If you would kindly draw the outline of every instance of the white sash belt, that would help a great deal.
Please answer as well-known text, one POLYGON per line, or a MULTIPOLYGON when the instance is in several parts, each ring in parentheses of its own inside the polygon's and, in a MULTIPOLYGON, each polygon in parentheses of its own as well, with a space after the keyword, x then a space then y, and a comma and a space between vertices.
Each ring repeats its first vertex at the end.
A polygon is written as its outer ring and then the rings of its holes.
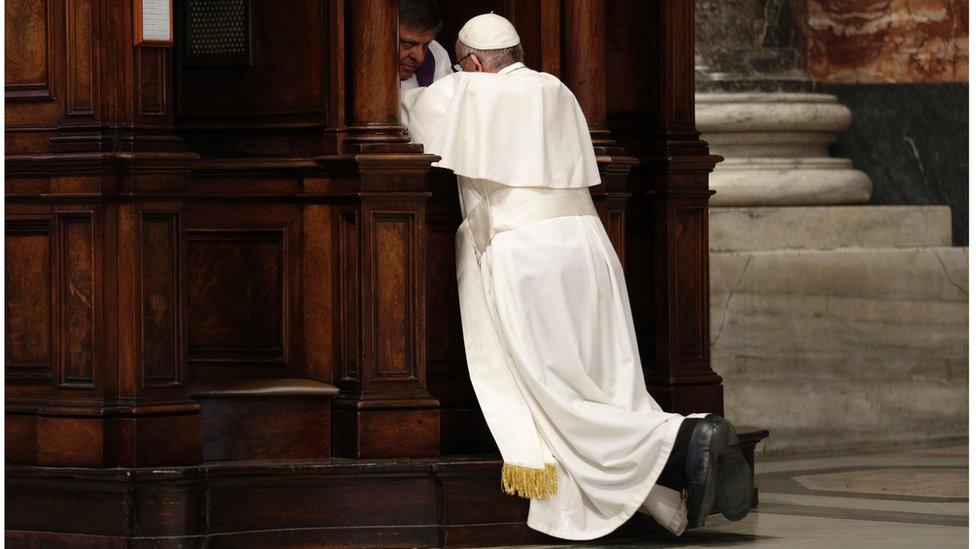
POLYGON ((496 234, 533 222, 555 217, 570 215, 597 215, 589 190, 587 187, 563 189, 534 187, 506 187, 488 194, 476 205, 463 222, 460 231, 467 225, 475 245, 482 254, 489 245, 496 234))
POLYGON ((545 498, 557 491, 557 468, 551 452, 535 423, 532 411, 541 412, 506 349, 497 319, 489 302, 491 290, 491 274, 486 266, 481 265, 481 258, 495 235, 540 220, 569 215, 597 215, 588 188, 561 189, 522 187, 505 187, 489 194, 470 212, 456 233, 456 258, 460 308, 467 363, 472 384, 489 428, 503 458, 502 487, 505 492, 528 498, 545 498))

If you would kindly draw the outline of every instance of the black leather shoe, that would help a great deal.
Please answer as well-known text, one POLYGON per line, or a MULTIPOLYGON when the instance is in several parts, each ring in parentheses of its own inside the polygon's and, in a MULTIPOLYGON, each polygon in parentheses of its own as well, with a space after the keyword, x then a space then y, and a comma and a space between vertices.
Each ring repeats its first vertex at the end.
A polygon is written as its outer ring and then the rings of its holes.
POLYGON ((716 491, 716 497, 720 510, 725 518, 732 521, 742 520, 751 510, 754 490, 754 475, 745 458, 740 446, 740 442, 733 426, 728 420, 721 416, 710 414, 703 419, 714 424, 717 428, 724 431, 724 438, 718 458, 718 477, 716 491))
POLYGON ((718 459, 728 437, 726 424, 715 421, 697 421, 689 441, 685 465, 686 488, 687 528, 695 528, 703 526, 707 517, 714 505, 718 488, 718 459))

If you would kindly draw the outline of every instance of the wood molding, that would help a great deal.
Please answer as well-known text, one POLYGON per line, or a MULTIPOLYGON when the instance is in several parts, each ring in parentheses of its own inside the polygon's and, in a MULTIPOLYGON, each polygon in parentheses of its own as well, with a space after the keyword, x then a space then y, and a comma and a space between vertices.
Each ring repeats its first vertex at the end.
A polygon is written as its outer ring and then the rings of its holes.
MULTIPOLYGON (((17 82, 11 73, 26 64, 37 60, 20 58, 15 53, 8 50, 6 59, 8 79, 5 83, 5 100, 10 103, 43 101, 50 102, 55 100, 57 77, 57 65, 58 45, 64 29, 58 25, 56 9, 58 3, 51 0, 44 0, 40 3, 28 0, 8 0, 6 4, 7 14, 7 34, 18 33, 13 39, 14 44, 31 46, 38 38, 36 23, 41 19, 43 23, 42 45, 39 49, 43 52, 41 76, 35 81, 17 82), (43 18, 36 18, 32 21, 30 17, 39 6, 43 6, 44 14, 43 18), (12 11, 16 17, 10 17, 12 11)), ((29 55, 26 51, 22 55, 29 55)))
POLYGON ((55 278, 57 290, 55 323, 58 327, 57 339, 59 352, 56 363, 57 384, 60 389, 76 389, 94 391, 96 383, 96 371, 100 366, 100 342, 97 338, 98 290, 96 258, 100 255, 96 251, 96 210, 92 209, 57 211, 54 220, 54 233, 56 240, 57 273, 55 278))
POLYGON ((53 312, 52 304, 56 302, 56 290, 53 284, 53 260, 56 256, 52 234, 52 216, 47 214, 7 214, 5 221, 6 249, 6 313, 7 325, 5 363, 5 378, 8 383, 43 383, 52 381, 55 361, 53 354, 55 347, 53 312))
POLYGON ((67 69, 66 112, 67 117, 91 117, 95 115, 96 88, 98 84, 98 75, 94 37, 95 28, 93 0, 66 0, 67 69))

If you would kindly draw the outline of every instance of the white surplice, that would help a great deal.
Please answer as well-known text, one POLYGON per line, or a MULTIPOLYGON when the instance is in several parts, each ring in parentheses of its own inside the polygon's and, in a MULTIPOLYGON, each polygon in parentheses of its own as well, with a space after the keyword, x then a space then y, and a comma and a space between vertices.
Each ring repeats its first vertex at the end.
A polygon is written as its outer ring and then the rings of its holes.
POLYGON ((466 353, 473 384, 488 423, 505 461, 536 468, 554 460, 559 488, 546 498, 532 497, 527 524, 537 530, 563 539, 586 540, 610 533, 639 510, 679 536, 687 524, 685 504, 678 492, 655 484, 673 447, 683 415, 664 412, 646 390, 622 267, 586 189, 600 182, 586 122, 573 94, 554 77, 514 63, 496 74, 457 73, 423 88, 402 93, 402 116, 414 139, 442 158, 436 165, 452 169, 458 176, 460 201, 465 220, 458 232, 457 267, 466 353), (524 409, 529 425, 512 422, 524 409), (516 406, 501 398, 509 393, 518 396, 516 406))

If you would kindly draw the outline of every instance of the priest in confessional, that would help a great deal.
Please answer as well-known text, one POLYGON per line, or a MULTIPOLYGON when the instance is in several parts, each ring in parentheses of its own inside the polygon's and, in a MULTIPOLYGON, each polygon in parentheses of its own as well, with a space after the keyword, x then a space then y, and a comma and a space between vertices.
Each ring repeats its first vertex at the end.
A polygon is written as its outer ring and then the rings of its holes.
POLYGON ((609 534, 638 511, 649 515, 674 534, 703 525, 715 502, 729 520, 742 519, 750 510, 754 482, 732 425, 723 417, 705 413, 686 416, 665 412, 646 390, 622 265, 595 210, 588 187, 601 183, 588 125, 573 93, 556 77, 525 66, 519 35, 507 18, 485 13, 466 22, 454 44, 457 72, 427 86, 401 91, 401 116, 413 139, 441 159, 433 165, 455 171, 464 219, 456 233, 456 264, 465 353, 473 388, 503 460, 501 486, 508 493, 531 499, 527 524, 534 529, 563 539, 586 540, 609 534))
POLYGON ((434 39, 441 28, 443 23, 434 0, 399 0, 399 64, 398 68, 401 90, 428 86, 437 80, 452 73, 450 57, 446 49, 434 39))

